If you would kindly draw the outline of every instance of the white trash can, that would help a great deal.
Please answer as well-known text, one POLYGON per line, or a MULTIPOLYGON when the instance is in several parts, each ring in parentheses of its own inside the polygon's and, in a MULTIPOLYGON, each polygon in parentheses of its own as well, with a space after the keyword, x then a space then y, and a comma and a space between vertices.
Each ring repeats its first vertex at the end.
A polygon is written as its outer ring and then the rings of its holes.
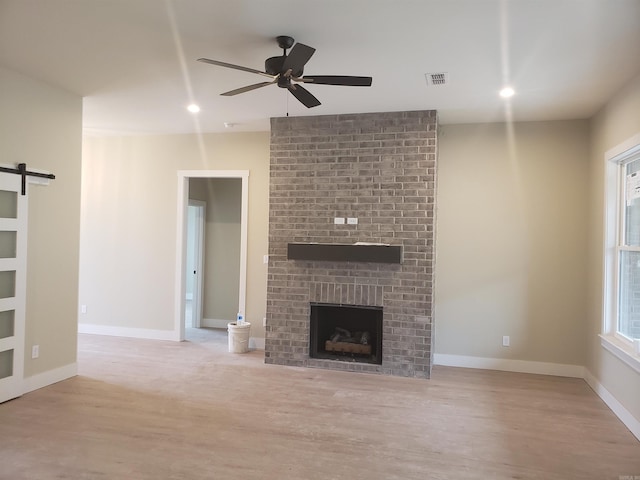
POLYGON ((250 334, 250 328, 251 324, 247 322, 243 322, 239 324, 232 322, 228 324, 228 348, 230 353, 245 353, 249 351, 248 347, 250 334))

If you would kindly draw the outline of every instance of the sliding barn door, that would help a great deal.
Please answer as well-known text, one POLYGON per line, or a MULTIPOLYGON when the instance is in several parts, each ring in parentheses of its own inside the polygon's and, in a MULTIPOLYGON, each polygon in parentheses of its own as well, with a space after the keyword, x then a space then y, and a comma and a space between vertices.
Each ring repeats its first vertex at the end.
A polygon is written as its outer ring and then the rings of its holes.
POLYGON ((21 175, 0 173, 0 403, 22 395, 25 333, 26 266, 27 228, 27 197, 21 194, 21 175))

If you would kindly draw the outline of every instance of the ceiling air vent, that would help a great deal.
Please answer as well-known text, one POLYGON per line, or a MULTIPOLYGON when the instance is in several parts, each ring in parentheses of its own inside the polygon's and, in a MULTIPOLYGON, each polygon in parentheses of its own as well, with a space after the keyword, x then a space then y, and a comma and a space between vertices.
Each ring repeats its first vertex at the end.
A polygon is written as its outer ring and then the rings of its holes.
POLYGON ((448 73, 427 73, 425 75, 428 86, 435 86, 444 85, 448 84, 449 78, 448 73))

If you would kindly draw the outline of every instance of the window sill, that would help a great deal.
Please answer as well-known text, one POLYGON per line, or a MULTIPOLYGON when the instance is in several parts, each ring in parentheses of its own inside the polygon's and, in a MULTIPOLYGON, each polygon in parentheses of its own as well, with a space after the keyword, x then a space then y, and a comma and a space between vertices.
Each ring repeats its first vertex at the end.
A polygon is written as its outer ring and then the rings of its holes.
POLYGON ((640 356, 633 351, 633 346, 628 344, 628 342, 624 342, 612 335, 600 335, 602 347, 610 352, 640 374, 640 356))

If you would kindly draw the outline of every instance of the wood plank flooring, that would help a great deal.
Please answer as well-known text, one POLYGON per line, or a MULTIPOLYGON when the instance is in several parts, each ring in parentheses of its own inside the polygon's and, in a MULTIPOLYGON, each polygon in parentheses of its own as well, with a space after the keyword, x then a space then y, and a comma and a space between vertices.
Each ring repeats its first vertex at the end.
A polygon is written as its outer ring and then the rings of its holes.
POLYGON ((79 376, 0 405, 0 479, 295 479, 396 480, 404 479, 600 479, 640 478, 640 444, 583 380, 499 372, 435 367, 432 380, 426 380, 265 365, 261 350, 238 355, 227 353, 226 331, 190 330, 187 342, 178 343, 85 335, 79 337, 79 376))

